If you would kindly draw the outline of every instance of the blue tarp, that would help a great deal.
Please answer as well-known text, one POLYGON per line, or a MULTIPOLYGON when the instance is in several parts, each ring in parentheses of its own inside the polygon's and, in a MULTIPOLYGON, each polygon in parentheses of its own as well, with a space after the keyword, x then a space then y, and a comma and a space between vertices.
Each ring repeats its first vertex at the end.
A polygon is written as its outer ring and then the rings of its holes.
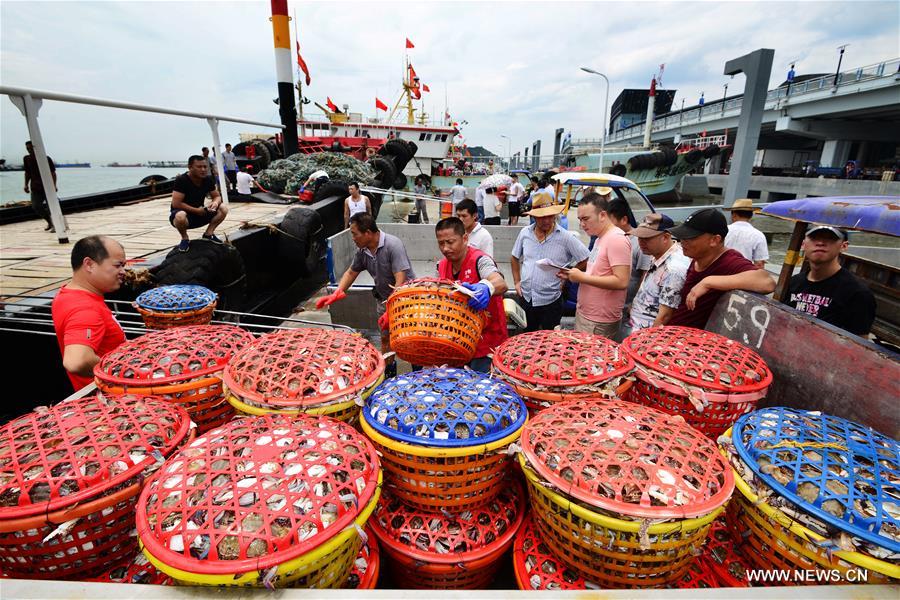
POLYGON ((835 226, 845 229, 864 231, 900 237, 900 196, 843 196, 841 197, 822 197, 773 202, 765 207, 760 214, 791 220, 835 226))

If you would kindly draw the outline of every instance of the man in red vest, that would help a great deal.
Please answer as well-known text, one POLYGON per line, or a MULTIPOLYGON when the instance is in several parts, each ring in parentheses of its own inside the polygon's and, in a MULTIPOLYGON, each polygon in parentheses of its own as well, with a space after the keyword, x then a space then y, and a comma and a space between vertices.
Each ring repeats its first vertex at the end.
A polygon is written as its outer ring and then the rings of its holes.
POLYGON ((481 340, 477 347, 475 356, 468 366, 474 370, 486 373, 490 371, 491 359, 488 355, 508 337, 505 312, 503 304, 503 294, 507 291, 508 287, 494 260, 489 256, 481 251, 468 245, 468 235, 461 220, 456 217, 449 217, 440 220, 436 226, 436 236, 439 248, 444 257, 438 264, 438 274, 440 278, 458 281, 473 293, 468 305, 475 310, 488 310, 489 319, 483 331, 481 340))

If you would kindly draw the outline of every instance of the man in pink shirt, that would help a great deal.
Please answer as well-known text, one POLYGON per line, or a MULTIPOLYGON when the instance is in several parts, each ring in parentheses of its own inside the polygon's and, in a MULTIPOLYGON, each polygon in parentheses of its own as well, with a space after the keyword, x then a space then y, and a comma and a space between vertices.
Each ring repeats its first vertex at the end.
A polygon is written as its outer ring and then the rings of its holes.
POLYGON ((608 201, 598 193, 590 193, 582 198, 577 209, 578 219, 582 229, 587 235, 597 236, 585 272, 576 268, 560 270, 559 277, 580 284, 575 319, 575 330, 597 334, 613 339, 618 335, 622 313, 631 272, 632 258, 631 242, 624 232, 611 222, 608 212, 608 201))

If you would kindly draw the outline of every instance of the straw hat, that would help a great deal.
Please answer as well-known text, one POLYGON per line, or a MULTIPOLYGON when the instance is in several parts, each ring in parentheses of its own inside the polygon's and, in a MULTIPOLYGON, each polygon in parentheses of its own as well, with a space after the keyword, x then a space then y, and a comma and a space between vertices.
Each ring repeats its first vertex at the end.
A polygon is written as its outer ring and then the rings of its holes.
POLYGON ((729 211, 733 211, 738 210, 747 211, 758 212, 760 209, 753 206, 753 200, 748 198, 744 198, 735 200, 732 206, 728 208, 723 208, 723 210, 729 211))
POLYGON ((538 193, 534 195, 532 203, 532 209, 524 214, 533 217, 541 217, 557 215, 564 211, 564 206, 557 203, 550 194, 544 193, 538 193))
POLYGON ((606 196, 612 193, 612 188, 604 186, 593 187, 594 192, 602 196, 606 196))

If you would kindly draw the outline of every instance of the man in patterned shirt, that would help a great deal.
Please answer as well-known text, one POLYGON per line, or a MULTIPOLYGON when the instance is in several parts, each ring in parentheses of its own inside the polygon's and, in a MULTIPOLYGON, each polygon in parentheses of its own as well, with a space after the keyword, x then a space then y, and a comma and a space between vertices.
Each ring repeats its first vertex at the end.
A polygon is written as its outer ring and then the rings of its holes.
POLYGON ((681 292, 690 260, 684 256, 679 243, 674 241, 668 230, 674 226, 672 219, 661 213, 651 213, 646 216, 643 222, 628 233, 636 238, 643 253, 652 257, 652 262, 642 281, 633 301, 629 320, 625 328, 625 336, 636 330, 666 324, 681 301, 681 292))

